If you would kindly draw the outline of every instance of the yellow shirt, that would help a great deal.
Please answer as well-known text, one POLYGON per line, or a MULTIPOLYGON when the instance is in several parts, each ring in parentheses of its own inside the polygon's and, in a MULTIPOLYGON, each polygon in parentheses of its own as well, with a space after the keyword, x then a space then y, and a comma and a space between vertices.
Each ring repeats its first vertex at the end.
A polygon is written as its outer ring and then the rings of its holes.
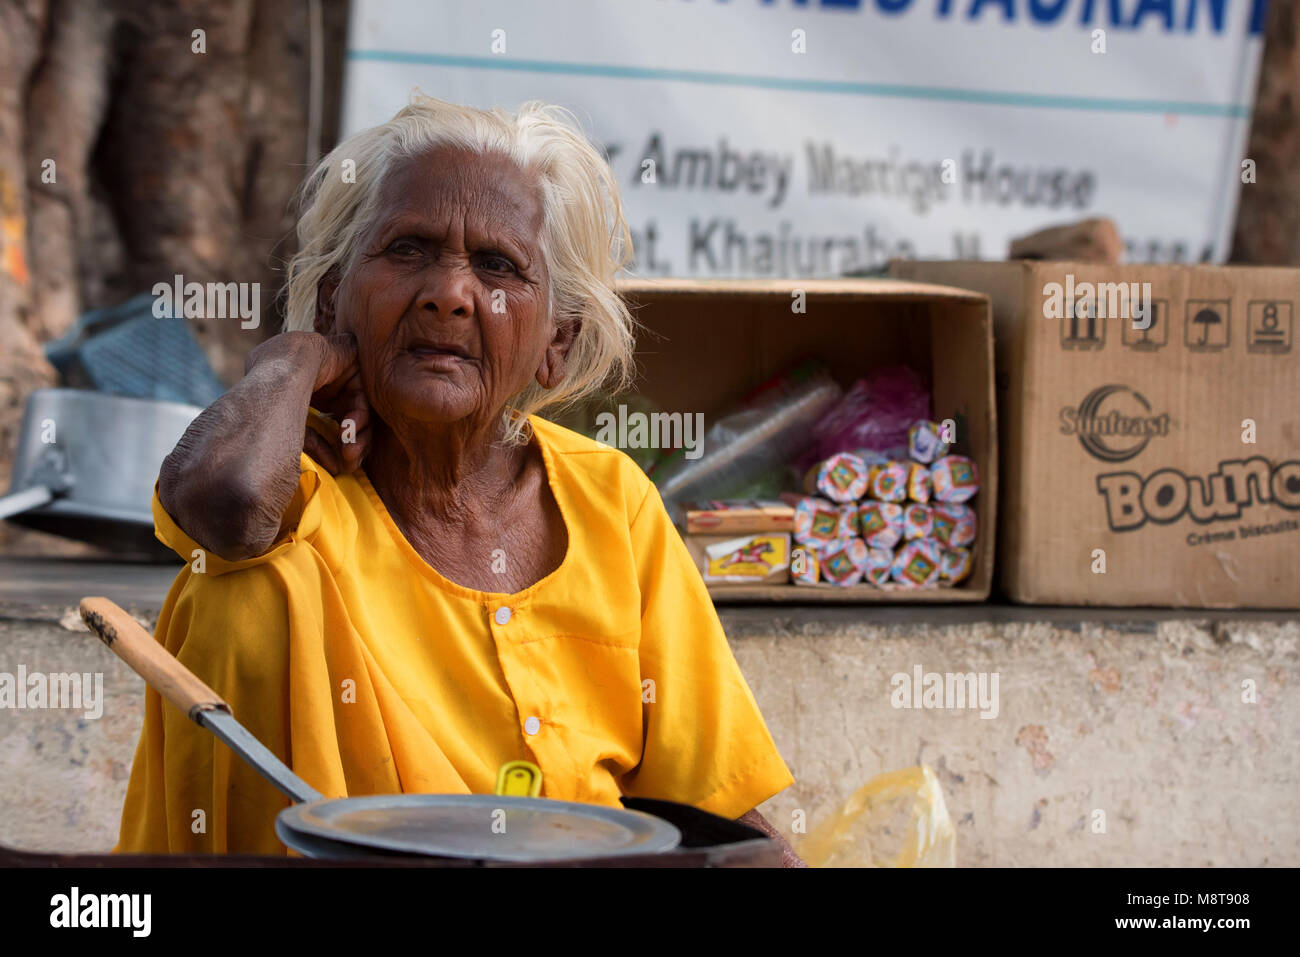
MULTIPOLYGON (((570 541, 561 566, 540 581, 514 595, 479 591, 450 582, 424 561, 404 538, 364 473, 334 477, 305 454, 285 536, 260 557, 232 563, 200 548, 153 499, 156 536, 191 564, 175 579, 159 619, 155 638, 228 702, 237 720, 326 797, 389 793, 493 793, 501 764, 525 758, 543 770, 543 797, 617 806, 619 794, 676 801, 734 819, 793 783, 732 653, 702 580, 652 484, 627 456, 538 417, 530 419, 570 541)), ((118 851, 286 853, 274 833, 274 818, 290 802, 219 742, 148 689, 145 721, 125 800, 118 851)))

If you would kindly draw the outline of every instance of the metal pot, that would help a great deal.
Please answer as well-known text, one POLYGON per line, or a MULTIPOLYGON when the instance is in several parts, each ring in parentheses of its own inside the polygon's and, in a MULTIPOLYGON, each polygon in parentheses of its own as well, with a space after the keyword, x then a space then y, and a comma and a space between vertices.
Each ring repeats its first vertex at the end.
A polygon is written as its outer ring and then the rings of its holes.
POLYGON ((201 410, 195 406, 160 400, 122 397, 94 391, 60 388, 37 390, 27 398, 9 494, 0 499, 0 519, 119 551, 173 557, 154 537, 151 503, 160 465, 201 410))

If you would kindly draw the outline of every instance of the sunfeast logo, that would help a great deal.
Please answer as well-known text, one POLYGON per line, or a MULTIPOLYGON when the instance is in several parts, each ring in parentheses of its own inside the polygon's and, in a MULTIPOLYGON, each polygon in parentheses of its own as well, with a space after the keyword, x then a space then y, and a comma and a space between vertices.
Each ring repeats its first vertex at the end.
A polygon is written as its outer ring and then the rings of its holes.
POLYGON ((1244 509, 1255 505, 1273 503, 1290 510, 1300 510, 1300 461, 1286 461, 1274 467, 1264 456, 1221 461, 1213 472, 1205 476, 1188 476, 1173 468, 1160 469, 1145 477, 1131 470, 1097 475, 1097 489, 1104 499, 1109 527, 1114 531, 1134 531, 1149 521, 1159 524, 1170 524, 1186 516, 1200 524, 1240 517, 1244 509))
POLYGON ((1124 385, 1110 384, 1093 389, 1077 407, 1064 406, 1060 409, 1061 433, 1068 435, 1077 435, 1082 446, 1090 455, 1103 461, 1118 462, 1133 458, 1146 448, 1152 437, 1170 435, 1170 417, 1168 413, 1152 414, 1152 406, 1143 395, 1124 385))

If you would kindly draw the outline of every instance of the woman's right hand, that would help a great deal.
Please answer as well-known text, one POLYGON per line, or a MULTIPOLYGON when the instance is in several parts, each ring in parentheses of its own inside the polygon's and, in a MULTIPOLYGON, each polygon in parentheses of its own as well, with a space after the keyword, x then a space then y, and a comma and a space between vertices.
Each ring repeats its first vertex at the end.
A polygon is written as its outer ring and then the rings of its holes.
POLYGON ((316 364, 310 406, 333 417, 339 428, 329 435, 307 424, 304 432, 303 451, 334 475, 355 471, 360 467, 369 449, 370 431, 370 410, 362 386, 355 338, 350 334, 323 335, 313 332, 294 332, 281 333, 259 345, 250 353, 246 366, 248 370, 263 362, 285 359, 292 364, 316 364))
POLYGON ((369 449, 370 435, 370 409, 362 385, 356 341, 352 334, 320 335, 322 358, 312 398, 312 407, 331 416, 339 426, 338 432, 327 435, 307 426, 304 439, 304 450, 332 474, 350 473, 359 469, 369 449))

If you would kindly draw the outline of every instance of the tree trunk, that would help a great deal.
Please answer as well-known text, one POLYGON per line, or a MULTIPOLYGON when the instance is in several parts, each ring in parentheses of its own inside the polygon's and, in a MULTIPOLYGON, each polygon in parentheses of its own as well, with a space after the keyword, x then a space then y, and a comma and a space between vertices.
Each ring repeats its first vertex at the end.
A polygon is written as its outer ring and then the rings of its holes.
MULTIPOLYGON (((42 344, 62 336, 86 310, 117 304, 179 274, 188 282, 259 283, 260 327, 245 330, 238 319, 189 320, 217 375, 229 384, 240 377, 247 351, 280 327, 276 303, 285 264, 294 250, 292 197, 306 170, 310 35, 308 0, 130 0, 0 0, 0 491, 7 489, 23 404, 31 390, 56 384, 57 375, 43 358, 42 344)), ((336 136, 348 4, 323 0, 321 41, 325 54, 322 147, 328 150, 336 136)), ((0 523, 0 548, 19 539, 54 551, 83 550, 0 523)))
POLYGON ((1255 183, 1243 182, 1231 261, 1260 265, 1300 265, 1300 128, 1296 99, 1300 91, 1300 3, 1295 0, 1271 0, 1251 134, 1245 158, 1255 161, 1255 183))

